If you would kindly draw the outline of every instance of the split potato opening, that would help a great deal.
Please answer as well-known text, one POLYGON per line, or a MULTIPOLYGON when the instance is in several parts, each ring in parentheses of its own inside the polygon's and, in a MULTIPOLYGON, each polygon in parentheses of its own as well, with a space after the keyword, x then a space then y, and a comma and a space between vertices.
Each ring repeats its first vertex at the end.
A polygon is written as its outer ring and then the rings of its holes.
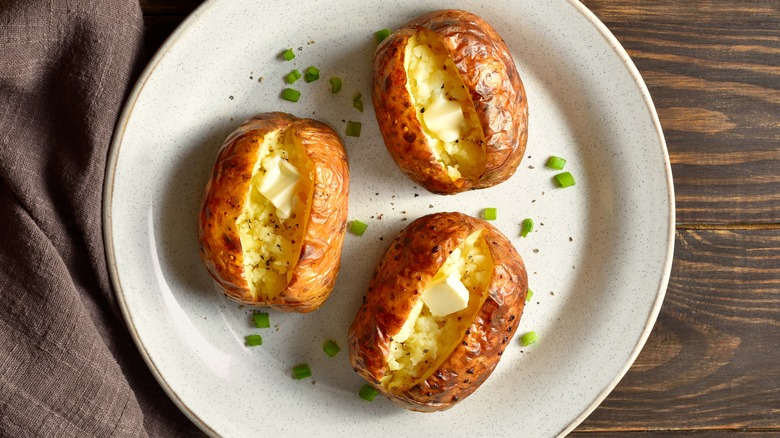
POLYGON ((490 250, 481 229, 469 235, 449 256, 425 288, 399 332, 392 336, 385 375, 381 383, 387 388, 409 388, 430 376, 452 352, 465 335, 475 316, 486 300, 494 266, 490 250))
POLYGON ((245 279, 254 298, 270 299, 280 293, 288 284, 300 255, 312 201, 314 166, 299 140, 289 128, 272 131, 264 136, 258 150, 256 163, 251 176, 250 187, 243 205, 243 209, 237 219, 236 224, 242 247, 245 279))
POLYGON ((405 48, 404 65, 407 78, 406 87, 416 110, 416 115, 436 160, 443 166, 450 178, 454 181, 464 178, 476 180, 485 172, 485 159, 484 134, 470 95, 461 78, 458 70, 444 46, 435 34, 426 30, 421 30, 409 38, 405 48))

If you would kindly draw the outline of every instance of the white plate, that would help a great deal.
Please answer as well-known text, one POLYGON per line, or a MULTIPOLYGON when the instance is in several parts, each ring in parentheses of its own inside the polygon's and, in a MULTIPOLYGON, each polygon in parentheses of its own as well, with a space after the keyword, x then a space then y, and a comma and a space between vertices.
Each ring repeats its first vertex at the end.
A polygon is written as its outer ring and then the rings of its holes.
POLYGON ((670 166, 661 129, 647 89, 632 62, 609 31, 580 4, 573 0, 448 2, 417 0, 374 2, 351 0, 334 3, 212 0, 195 11, 158 52, 135 87, 117 127, 105 187, 105 236, 112 278, 130 331, 153 373, 177 405, 207 433, 224 436, 296 435, 345 436, 386 431, 396 436, 552 436, 570 431, 600 403, 632 364, 652 328, 665 294, 673 253, 674 205, 670 166), (496 225, 508 235, 525 259, 534 296, 520 324, 519 334, 534 329, 540 336, 539 343, 524 349, 515 337, 492 377, 474 394, 446 412, 429 415, 404 411, 380 396, 370 404, 356 396, 364 381, 349 367, 346 334, 369 281, 371 271, 389 242, 410 220, 430 212, 455 210, 474 215, 489 206, 499 207, 496 225), (229 132, 255 112, 279 110, 323 120, 343 134, 346 120, 361 121, 364 129, 360 138, 344 137, 351 168, 350 216, 370 225, 364 236, 347 235, 343 252, 343 264, 333 295, 319 311, 305 316, 271 312, 272 330, 251 328, 250 312, 218 294, 197 255, 196 216, 216 150, 229 132), (510 47, 526 86, 530 109, 530 134, 526 156, 514 177, 495 188, 447 197, 426 193, 401 174, 382 145, 370 100, 371 63, 376 29, 395 28, 414 16, 443 7, 456 7, 477 13, 496 28, 510 47), (313 65, 322 69, 320 81, 294 84, 304 94, 297 104, 279 99, 285 73, 313 65), (561 155, 578 183, 572 188, 556 189, 544 164, 549 155, 561 155), (289 368, 304 361, 312 366, 313 379, 293 381, 289 368), (324 340, 335 339, 343 351, 332 360, 321 351, 324 340), (519 238, 519 221, 533 217, 537 228, 527 239, 519 238), (264 345, 246 349, 242 340, 249 333, 262 333, 264 345), (328 77, 343 77, 342 93, 330 95, 328 77), (362 114, 351 107, 353 94, 361 91, 366 109, 362 114), (280 61, 278 54, 287 47, 296 47, 294 61, 280 61))

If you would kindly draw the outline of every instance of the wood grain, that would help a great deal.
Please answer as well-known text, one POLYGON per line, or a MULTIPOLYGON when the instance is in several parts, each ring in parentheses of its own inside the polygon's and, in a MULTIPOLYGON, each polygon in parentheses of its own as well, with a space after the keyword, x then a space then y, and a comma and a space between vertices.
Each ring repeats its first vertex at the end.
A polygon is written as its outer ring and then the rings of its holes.
POLYGON ((677 232, 674 266, 666 298, 657 323, 647 343, 627 375, 600 406, 577 430, 582 431, 703 430, 773 430, 780 434, 780 300, 780 229, 768 230, 682 230, 677 232))
POLYGON ((677 197, 677 223, 775 223, 780 221, 780 110, 780 2, 773 0, 758 1, 584 0, 585 4, 604 22, 626 49, 644 77, 658 110, 670 153, 677 197))

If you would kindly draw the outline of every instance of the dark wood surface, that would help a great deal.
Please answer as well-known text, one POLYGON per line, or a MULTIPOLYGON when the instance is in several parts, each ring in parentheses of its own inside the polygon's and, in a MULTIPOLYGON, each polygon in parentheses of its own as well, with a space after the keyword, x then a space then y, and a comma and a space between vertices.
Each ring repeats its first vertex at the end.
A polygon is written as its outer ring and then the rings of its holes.
MULTIPOLYGON (((630 54, 648 85, 664 129, 673 170, 676 196, 677 224, 675 256, 667 296, 656 325, 646 345, 629 372, 611 394, 573 433, 600 436, 697 435, 780 436, 780 0, 586 0, 582 1, 607 25, 630 54)), ((197 0, 141 0, 146 28, 148 53, 152 54, 185 16, 202 2, 197 0)))

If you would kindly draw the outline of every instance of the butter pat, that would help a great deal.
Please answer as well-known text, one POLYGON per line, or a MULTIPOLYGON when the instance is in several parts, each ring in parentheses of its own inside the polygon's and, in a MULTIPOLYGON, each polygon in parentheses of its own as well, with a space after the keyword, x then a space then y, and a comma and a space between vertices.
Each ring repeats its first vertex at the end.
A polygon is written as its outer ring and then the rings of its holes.
POLYGON ((296 188, 301 178, 301 174, 292 164, 285 160, 276 158, 270 162, 259 188, 259 192, 273 203, 277 210, 277 216, 281 219, 285 219, 289 218, 292 210, 293 203, 296 193, 296 188))
POLYGON ((456 274, 447 276, 436 276, 428 285, 421 298, 430 311, 433 316, 445 316, 464 309, 468 306, 469 292, 465 285, 460 281, 459 276, 456 274))
POLYGON ((459 101, 451 101, 439 96, 422 114, 424 123, 431 134, 446 142, 452 142, 459 139, 460 135, 461 129, 465 127, 465 118, 459 101))

